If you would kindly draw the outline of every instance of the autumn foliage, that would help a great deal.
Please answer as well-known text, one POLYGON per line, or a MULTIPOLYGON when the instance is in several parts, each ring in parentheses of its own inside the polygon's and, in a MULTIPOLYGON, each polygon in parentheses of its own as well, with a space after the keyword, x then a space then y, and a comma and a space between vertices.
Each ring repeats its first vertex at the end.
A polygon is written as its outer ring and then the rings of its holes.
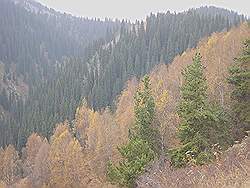
MULTIPOLYGON (((101 111, 95 111, 89 108, 85 101, 77 108, 74 122, 64 122, 57 125, 52 137, 47 139, 34 133, 29 138, 25 147, 21 152, 17 152, 12 145, 0 150, 0 188, 12 185, 13 187, 44 187, 58 187, 62 188, 71 187, 95 187, 99 188, 104 187, 115 187, 107 182, 106 175, 108 161, 118 162, 122 157, 116 148, 128 142, 128 135, 129 129, 135 124, 134 100, 133 100, 136 90, 140 84, 135 78, 127 82, 127 86, 118 98, 116 107, 113 112, 109 109, 104 109, 101 111)), ((226 109, 228 109, 231 103, 230 94, 231 88, 226 79, 228 76, 228 67, 233 63, 233 59, 240 54, 242 41, 250 37, 250 29, 245 23, 239 27, 234 28, 228 32, 219 33, 215 33, 210 37, 202 40, 196 49, 190 49, 175 58, 172 63, 167 65, 163 64, 158 66, 151 72, 150 76, 152 93, 155 103, 155 116, 160 132, 160 139, 162 152, 169 148, 173 148, 180 145, 180 140, 177 138, 176 133, 180 122, 178 114, 176 112, 176 107, 180 100, 180 88, 183 83, 183 77, 181 73, 186 66, 192 63, 192 59, 198 50, 202 56, 202 63, 205 68, 204 73, 207 80, 208 92, 208 96, 209 100, 214 101, 226 109)), ((175 171, 169 168, 168 163, 166 161, 163 169, 156 167, 147 174, 139 179, 138 184, 139 187, 150 187, 158 185, 161 187, 210 186, 218 187, 227 186, 226 181, 231 185, 241 185, 249 175, 249 157, 246 153, 250 147, 248 137, 244 142, 229 149, 223 156, 219 157, 216 163, 202 167, 189 167, 175 171)))

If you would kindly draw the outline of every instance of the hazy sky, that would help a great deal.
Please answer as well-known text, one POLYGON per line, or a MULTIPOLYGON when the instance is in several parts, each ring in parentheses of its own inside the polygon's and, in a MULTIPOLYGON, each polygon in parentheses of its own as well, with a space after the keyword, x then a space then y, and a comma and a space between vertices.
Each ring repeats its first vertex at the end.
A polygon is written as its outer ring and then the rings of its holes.
POLYGON ((105 18, 105 17, 112 18, 117 18, 121 19, 124 18, 129 19, 133 21, 136 19, 143 19, 151 12, 166 12, 167 10, 179 12, 180 11, 187 10, 188 8, 197 7, 208 5, 214 5, 220 7, 222 7, 242 13, 250 17, 250 0, 36 0, 47 6, 63 12, 71 13, 71 14, 79 16, 105 18))

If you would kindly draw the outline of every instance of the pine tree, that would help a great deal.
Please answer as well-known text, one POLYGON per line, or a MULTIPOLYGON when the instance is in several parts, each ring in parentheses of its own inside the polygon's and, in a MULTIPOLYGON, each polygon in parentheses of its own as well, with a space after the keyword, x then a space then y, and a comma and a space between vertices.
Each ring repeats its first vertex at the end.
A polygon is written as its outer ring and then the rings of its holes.
POLYGON ((179 127, 178 134, 182 144, 181 148, 174 149, 170 151, 170 154, 172 161, 173 166, 179 167, 184 166, 190 163, 195 164, 199 164, 201 165, 210 161, 213 159, 212 151, 213 145, 218 143, 221 147, 225 148, 230 142, 230 137, 228 133, 227 120, 226 115, 220 107, 210 105, 207 96, 207 85, 205 76, 203 75, 203 71, 204 67, 201 63, 201 56, 198 52, 193 59, 193 63, 184 70, 183 74, 184 80, 184 84, 181 89, 181 100, 178 107, 178 114, 181 120, 179 127))
POLYGON ((233 90, 231 94, 232 100, 233 98, 233 103, 232 107, 233 115, 235 121, 237 133, 236 135, 237 137, 242 136, 242 132, 243 133, 250 130, 250 39, 249 39, 245 41, 244 45, 243 52, 240 57, 236 58, 235 62, 229 71, 230 75, 228 81, 229 79, 229 83, 233 86, 233 90))

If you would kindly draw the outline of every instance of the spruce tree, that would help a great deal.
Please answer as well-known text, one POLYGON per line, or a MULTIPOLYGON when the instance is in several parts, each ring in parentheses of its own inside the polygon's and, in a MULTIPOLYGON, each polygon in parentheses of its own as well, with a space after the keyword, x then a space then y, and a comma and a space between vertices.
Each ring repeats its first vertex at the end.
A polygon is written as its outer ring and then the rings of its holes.
POLYGON ((133 187, 135 182, 136 178, 144 172, 146 167, 150 162, 154 160, 155 156, 154 152, 146 141, 138 138, 132 138, 134 139, 130 139, 129 143, 119 148, 119 151, 123 159, 119 164, 118 166, 113 165, 111 162, 108 164, 108 173, 107 171, 108 180, 112 183, 120 185, 120 186, 133 187))
POLYGON ((145 76, 143 80, 143 88, 138 90, 134 96, 135 104, 134 110, 135 112, 135 127, 131 130, 128 144, 123 146, 118 149, 123 159, 118 166, 116 166, 109 162, 107 175, 109 180, 113 183, 118 184, 122 186, 133 187, 135 179, 144 172, 147 165, 152 161, 153 161, 156 155, 157 147, 157 134, 156 128, 153 128, 153 125, 155 113, 155 105, 154 100, 151 94, 150 85, 150 80, 148 76, 145 76))
POLYGON ((206 80, 203 74, 203 67, 201 63, 201 58, 200 54, 196 54, 193 60, 193 64, 191 64, 188 68, 184 70, 183 74, 184 78, 184 84, 181 89, 181 96, 182 98, 179 105, 178 114, 183 120, 180 126, 179 133, 181 141, 185 144, 189 142, 193 138, 194 138, 197 132, 202 128, 198 122, 204 117, 208 106, 207 95, 207 89, 206 80))
POLYGON ((181 100, 178 107, 178 114, 181 121, 179 127, 178 133, 182 146, 179 148, 171 150, 170 154, 172 161, 173 166, 180 167, 184 166, 190 163, 195 164, 203 164, 208 162, 212 160, 214 156, 213 157, 212 151, 213 145, 218 143, 221 147, 225 148, 230 142, 230 137, 228 133, 227 119, 225 114, 221 108, 217 106, 210 106, 207 95, 207 86, 206 79, 203 73, 204 66, 201 63, 201 56, 198 52, 193 59, 193 63, 184 70, 183 75, 184 79, 184 83, 181 89, 181 100))
POLYGON ((152 149, 157 153, 159 152, 160 145, 157 126, 155 119, 155 102, 151 92, 150 84, 150 80, 149 76, 145 76, 143 80, 142 79, 143 87, 140 91, 140 88, 136 93, 134 97, 134 101, 135 105, 134 107, 135 117, 135 126, 133 130, 132 131, 132 136, 137 137, 139 138, 147 141, 152 149))
POLYGON ((233 86, 233 90, 231 94, 231 97, 233 100, 232 108, 234 120, 236 125, 235 130, 237 130, 237 134, 234 136, 241 137, 242 137, 242 135, 245 131, 249 131, 250 129, 250 39, 249 39, 245 41, 244 45, 243 52, 239 57, 235 59, 235 62, 229 70, 230 75, 228 81, 229 79, 229 83, 233 86))

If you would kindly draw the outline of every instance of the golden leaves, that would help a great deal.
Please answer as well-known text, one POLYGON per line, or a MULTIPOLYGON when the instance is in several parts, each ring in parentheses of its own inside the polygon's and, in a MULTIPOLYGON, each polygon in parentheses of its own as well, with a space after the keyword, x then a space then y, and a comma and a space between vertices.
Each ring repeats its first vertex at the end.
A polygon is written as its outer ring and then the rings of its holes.
POLYGON ((71 187, 74 185, 81 185, 82 178, 84 171, 83 166, 84 168, 84 159, 81 146, 76 138, 74 138, 70 132, 68 125, 66 123, 58 126, 57 130, 56 130, 51 143, 51 147, 48 160, 50 173, 50 179, 49 183, 51 186, 62 187, 71 187))
POLYGON ((0 153, 0 181, 3 181, 5 184, 10 185, 14 183, 20 178, 21 172, 21 168, 20 164, 21 164, 18 153, 12 145, 9 145, 5 150, 1 150, 0 153))
POLYGON ((156 109, 160 111, 162 111, 166 105, 168 98, 169 95, 168 94, 167 90, 164 88, 163 81, 164 80, 160 79, 157 84, 153 91, 154 91, 154 96, 156 105, 156 109))

